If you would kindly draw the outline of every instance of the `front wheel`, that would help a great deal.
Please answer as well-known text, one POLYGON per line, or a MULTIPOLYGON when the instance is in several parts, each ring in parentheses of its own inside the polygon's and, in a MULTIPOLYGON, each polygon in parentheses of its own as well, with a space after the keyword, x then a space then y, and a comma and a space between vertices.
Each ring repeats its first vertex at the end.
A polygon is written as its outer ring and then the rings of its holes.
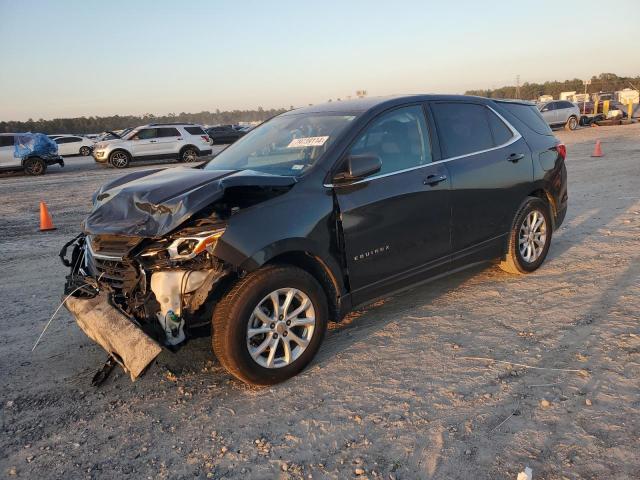
POLYGON ((548 204, 537 197, 529 197, 520 209, 516 216, 509 236, 507 253, 505 258, 500 264, 500 268, 510 273, 523 274, 535 271, 543 262, 549 250, 552 233, 552 227, 548 204))
POLYGON ((24 163, 24 170, 27 175, 36 176, 45 174, 47 166, 44 160, 40 158, 28 158, 24 163))
POLYGON ((571 130, 576 130, 576 129, 578 125, 578 121, 576 117, 575 116, 571 116, 567 121, 565 127, 566 129, 571 130))
POLYGON ((213 331, 212 340, 214 353, 226 370, 240 380, 253 385, 271 385, 291 378, 306 367, 318 351, 327 327, 328 315, 327 300, 323 289, 313 276, 298 267, 282 265, 268 267, 255 271, 238 281, 216 306, 213 317, 213 331))
POLYGON ((117 150, 119 151, 112 152, 109 157, 109 161, 112 166, 116 168, 125 168, 129 165, 130 161, 130 155, 126 152, 121 150, 117 150))
POLYGON ((79 151, 80 155, 85 156, 86 156, 90 155, 91 151, 91 149, 87 146, 82 146, 79 151))

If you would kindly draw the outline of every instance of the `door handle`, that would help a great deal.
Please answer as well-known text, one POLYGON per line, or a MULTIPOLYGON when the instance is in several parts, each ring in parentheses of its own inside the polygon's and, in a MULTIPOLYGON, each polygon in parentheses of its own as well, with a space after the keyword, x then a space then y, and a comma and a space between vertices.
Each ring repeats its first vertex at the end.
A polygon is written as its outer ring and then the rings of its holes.
POLYGON ((155 140, 150 140, 150 143, 157 143, 157 141, 155 140))
POLYGON ((524 158, 525 155, 523 154, 519 154, 513 153, 507 157, 507 159, 509 162, 516 163, 520 160, 524 158))
POLYGON ((424 185, 435 186, 441 182, 446 180, 447 176, 443 174, 439 175, 429 175, 423 182, 424 185))

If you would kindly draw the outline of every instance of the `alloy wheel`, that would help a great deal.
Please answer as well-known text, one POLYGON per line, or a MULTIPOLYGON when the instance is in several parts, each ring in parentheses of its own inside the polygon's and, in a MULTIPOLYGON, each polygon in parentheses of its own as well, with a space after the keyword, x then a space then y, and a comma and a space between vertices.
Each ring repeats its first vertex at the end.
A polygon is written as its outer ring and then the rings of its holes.
POLYGON ((187 163, 194 162, 197 160, 197 153, 192 149, 188 149, 184 151, 182 158, 183 161, 187 163))
POLYGON ((546 245, 547 239, 547 225, 543 213, 536 209, 529 212, 520 227, 518 239, 519 252, 523 260, 528 263, 534 263, 542 254, 546 245))
POLYGON ((115 152, 112 156, 111 158, 111 162, 114 167, 121 168, 126 167, 128 163, 128 157, 126 153, 122 152, 115 152))
POLYGON ((315 330, 316 323, 314 306, 306 293, 294 288, 284 288, 273 291, 262 299, 254 309, 248 322, 246 338, 248 351, 255 362, 266 368, 281 368, 291 364, 305 351, 310 342, 315 330))
POLYGON ((42 161, 36 160, 29 160, 26 166, 27 173, 31 175, 38 175, 42 174, 44 168, 44 164, 42 161))

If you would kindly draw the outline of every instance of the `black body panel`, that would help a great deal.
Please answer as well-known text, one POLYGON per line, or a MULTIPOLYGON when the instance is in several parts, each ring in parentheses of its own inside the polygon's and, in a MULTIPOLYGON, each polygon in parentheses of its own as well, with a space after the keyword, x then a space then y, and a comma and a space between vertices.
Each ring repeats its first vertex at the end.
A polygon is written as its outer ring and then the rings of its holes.
POLYGON ((534 195, 547 199, 552 206, 555 228, 563 221, 567 203, 567 177, 563 159, 556 149, 558 141, 555 137, 534 132, 497 101, 482 98, 439 95, 422 95, 336 102, 291 111, 282 115, 297 115, 314 112, 343 112, 354 116, 352 123, 327 149, 315 165, 299 177, 279 176, 249 171, 219 171, 185 168, 136 172, 107 184, 96 193, 96 206, 84 223, 86 232, 158 238, 163 237, 225 196, 234 187, 270 187, 287 189, 284 193, 241 208, 226 220, 226 230, 213 249, 215 257, 242 270, 252 271, 282 255, 305 254, 321 265, 334 282, 344 310, 390 292, 468 264, 497 257, 504 252, 505 240, 518 207, 527 196, 534 195), (333 179, 347 151, 364 128, 381 114, 405 105, 418 105, 424 108, 431 138, 432 163, 347 185, 333 186, 333 179), (444 154, 430 107, 430 102, 464 102, 486 106, 499 113, 520 134, 511 143, 492 149, 448 159, 444 154), (433 186, 426 180, 431 176, 444 178, 433 186), (508 161, 512 153, 519 156, 517 161, 508 161))

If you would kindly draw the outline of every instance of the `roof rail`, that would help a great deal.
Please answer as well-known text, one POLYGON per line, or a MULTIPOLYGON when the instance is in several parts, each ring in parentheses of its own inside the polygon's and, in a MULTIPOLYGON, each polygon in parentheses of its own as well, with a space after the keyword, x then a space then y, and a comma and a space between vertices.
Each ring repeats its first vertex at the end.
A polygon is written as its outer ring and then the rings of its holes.
POLYGON ((188 122, 171 122, 169 123, 154 123, 147 125, 150 126, 158 126, 185 125, 195 125, 194 123, 188 122))

